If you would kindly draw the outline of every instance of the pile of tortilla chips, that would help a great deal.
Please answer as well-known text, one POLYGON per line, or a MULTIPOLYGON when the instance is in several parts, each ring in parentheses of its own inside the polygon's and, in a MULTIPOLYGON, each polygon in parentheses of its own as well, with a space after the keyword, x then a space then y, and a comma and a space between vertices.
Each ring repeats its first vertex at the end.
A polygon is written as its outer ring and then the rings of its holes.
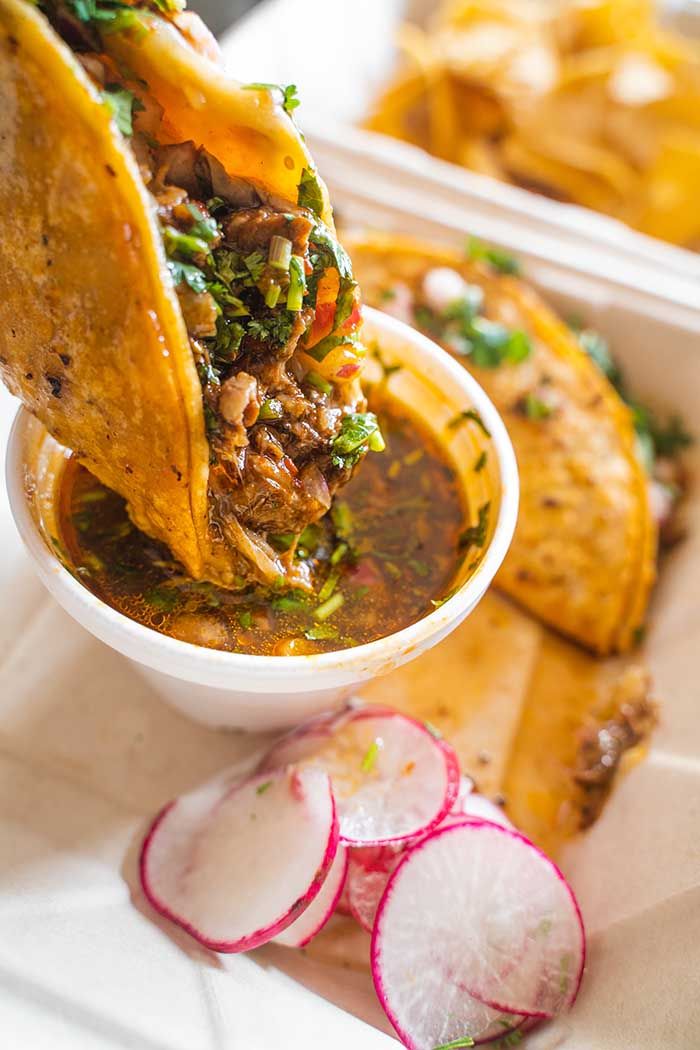
POLYGON ((531 0, 444 0, 425 28, 404 24, 398 38, 404 61, 395 81, 377 102, 367 126, 425 148, 434 155, 488 175, 607 213, 650 235, 691 247, 700 240, 700 211, 696 205, 696 188, 700 179, 700 43, 663 29, 652 0, 560 0, 556 4, 531 0))

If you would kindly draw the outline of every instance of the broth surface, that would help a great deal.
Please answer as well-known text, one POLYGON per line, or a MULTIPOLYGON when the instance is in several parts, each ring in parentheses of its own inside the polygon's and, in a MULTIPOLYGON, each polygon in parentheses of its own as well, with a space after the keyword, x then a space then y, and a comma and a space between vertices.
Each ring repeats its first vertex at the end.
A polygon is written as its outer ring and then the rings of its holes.
MULTIPOLYGON (((98 481, 74 459, 66 469, 61 496, 62 541, 82 583, 114 608, 145 626, 180 639, 216 649, 263 655, 299 655, 347 648, 383 637, 418 621, 445 598, 466 552, 459 543, 466 516, 455 472, 435 438, 423 426, 390 401, 382 400, 376 408, 387 445, 386 452, 368 455, 327 516, 301 533, 293 556, 310 562, 315 592, 256 587, 231 592, 206 582, 190 580, 166 548, 144 535, 130 522, 124 500, 98 481)), ((273 542, 282 551, 293 548, 294 536, 278 535, 273 542)))

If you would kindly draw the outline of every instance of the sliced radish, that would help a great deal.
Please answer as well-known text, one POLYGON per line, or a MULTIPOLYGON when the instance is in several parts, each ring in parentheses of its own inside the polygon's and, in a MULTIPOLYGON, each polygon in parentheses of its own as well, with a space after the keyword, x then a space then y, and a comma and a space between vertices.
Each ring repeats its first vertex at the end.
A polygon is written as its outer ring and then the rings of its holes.
POLYGON ((281 933, 274 938, 274 942, 290 947, 301 948, 308 944, 325 925, 335 911, 345 883, 348 865, 348 849, 339 844, 335 857, 319 893, 311 903, 296 920, 281 933))
POLYGON ((513 1015, 552 1016, 571 1005, 576 997, 585 962, 585 941, 580 912, 572 892, 554 864, 517 832, 489 823, 464 822, 437 829, 407 852, 388 882, 375 920, 371 954, 373 977, 378 996, 398 1034, 413 1050, 428 1050, 459 1038, 494 1039, 504 1014, 516 1025, 513 1015))
POLYGON ((403 844, 373 847, 357 848, 350 850, 347 881, 347 896, 350 913, 367 932, 372 932, 378 905, 391 875, 400 861, 407 847, 403 844))
POLYGON ((424 724, 390 709, 367 706, 349 708, 337 715, 316 719, 281 739, 263 759, 261 769, 270 769, 292 762, 320 766, 331 776, 339 814, 341 839, 351 845, 383 844, 413 837, 437 826, 453 804, 459 785, 458 760, 452 748, 433 734, 424 724))
POLYGON ((497 824, 508 829, 515 830, 512 823, 505 814, 502 808, 484 796, 473 792, 465 795, 459 794, 447 818, 462 817, 468 820, 484 821, 497 824))
POLYGON ((233 786, 221 777, 167 805, 156 818, 142 846, 140 862, 141 883, 148 899, 159 912, 183 927, 202 944, 221 953, 249 950, 271 939, 294 922, 319 893, 336 854, 339 836, 337 816, 329 779, 322 770, 309 768, 301 770, 285 769, 257 775, 233 786))
MULTIPOLYGON (((399 843, 373 847, 355 848, 351 849, 346 886, 347 905, 350 913, 365 930, 372 932, 378 906, 389 879, 405 852, 420 841, 420 837, 399 843)), ((457 796, 449 812, 440 823, 440 827, 469 820, 479 822, 487 821, 505 827, 514 828, 501 808, 483 796, 473 793, 473 781, 469 777, 462 775, 457 796)))

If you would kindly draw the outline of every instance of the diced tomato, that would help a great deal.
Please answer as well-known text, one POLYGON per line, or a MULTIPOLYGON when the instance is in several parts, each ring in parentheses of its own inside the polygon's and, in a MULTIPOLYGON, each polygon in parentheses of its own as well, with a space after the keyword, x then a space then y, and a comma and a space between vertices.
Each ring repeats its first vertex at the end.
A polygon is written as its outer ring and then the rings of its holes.
POLYGON ((318 282, 315 316, 314 321, 306 337, 305 347, 310 348, 332 333, 340 284, 340 274, 336 268, 327 268, 322 275, 318 282))

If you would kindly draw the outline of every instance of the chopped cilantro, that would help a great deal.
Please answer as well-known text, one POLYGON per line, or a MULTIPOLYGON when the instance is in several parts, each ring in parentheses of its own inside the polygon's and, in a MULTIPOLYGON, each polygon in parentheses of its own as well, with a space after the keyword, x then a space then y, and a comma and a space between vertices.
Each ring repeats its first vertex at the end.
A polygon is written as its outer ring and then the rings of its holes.
POLYGON ((243 261, 253 281, 256 282, 260 280, 265 266, 265 259, 262 253, 255 251, 245 257, 243 261))
POLYGON ((284 110, 292 117, 293 112, 300 104, 300 99, 298 98, 296 85, 292 84, 284 86, 279 84, 262 82, 257 82, 243 85, 244 90, 260 90, 279 91, 282 95, 282 102, 284 110))
POLYGON ((98 0, 67 0, 68 7, 81 22, 95 22, 102 23, 102 28, 106 31, 114 31, 132 28, 144 28, 140 12, 129 4, 113 0, 108 3, 103 3, 98 0))
POLYGON ((132 121, 133 113, 144 110, 143 104, 131 91, 116 84, 107 84, 101 93, 103 103, 109 110, 120 132, 130 137, 133 133, 133 125, 132 121))
POLYGON ((379 452, 384 447, 384 443, 375 413, 356 413, 343 417, 340 430, 333 440, 331 460, 332 464, 341 469, 352 467, 358 462, 369 448, 379 452))
POLYGON ((176 590, 163 587, 155 587, 144 593, 144 600, 155 608, 165 612, 172 612, 177 606, 179 597, 176 590))
POLYGON ((487 428, 479 412, 473 409, 469 409, 459 413, 450 420, 447 425, 448 429, 455 429, 467 421, 472 421, 476 423, 482 431, 486 437, 491 438, 491 433, 487 428))
POLYGON ((487 460, 487 450, 483 450, 477 458, 472 468, 475 473, 479 473, 483 469, 486 464, 487 460))
POLYGON ((648 433, 655 456, 672 457, 693 444, 693 438, 688 432, 679 416, 674 415, 664 424, 647 408, 635 402, 630 402, 633 413, 635 427, 638 434, 648 433))
POLYGON ((532 392, 528 392, 518 403, 519 410, 529 419, 535 421, 540 421, 548 418, 552 415, 554 410, 552 406, 540 398, 532 392))
POLYGON ((177 254, 190 258, 195 255, 208 255, 209 246, 207 241, 192 234, 181 231, 171 226, 164 226, 162 232, 166 253, 170 256, 177 254))
POLYGON ((607 340, 599 333, 591 329, 584 328, 576 333, 578 341, 581 347, 607 378, 617 387, 621 379, 621 374, 611 355, 607 340))
POLYGON ((256 790, 256 794, 261 795, 265 793, 272 786, 273 782, 272 780, 267 780, 257 786, 256 790))
POLYGON ((187 208, 193 220, 192 224, 188 231, 191 235, 204 241, 209 244, 218 236, 219 232, 218 224, 214 218, 208 215, 203 214, 200 209, 190 203, 187 208))
POLYGON ((319 263, 323 269, 333 265, 338 271, 341 277, 350 280, 352 279, 352 265, 348 255, 327 227, 320 220, 314 227, 309 238, 310 242, 317 250, 316 265, 313 257, 314 270, 319 263))
POLYGON ((217 320, 217 333, 211 346, 211 352, 216 359, 230 361, 236 357, 245 333, 243 325, 238 322, 228 320, 221 315, 217 320))
POLYGON ((207 290, 207 280, 205 275, 202 270, 192 264, 182 262, 178 260, 169 259, 168 266, 175 285, 186 284, 195 292, 200 293, 207 290))
POLYGON ((271 603, 273 610, 280 612, 291 612, 302 611, 307 608, 307 602, 305 594, 300 596, 291 592, 286 594, 275 597, 271 603))
POLYGON ((505 364, 518 364, 530 356, 532 349, 530 338, 525 331, 511 329, 500 323, 478 315, 483 303, 483 291, 477 286, 470 286, 466 294, 452 303, 439 314, 420 304, 414 311, 415 322, 431 335, 442 340, 452 352, 460 356, 469 356, 476 366, 484 368, 495 368, 505 364))
POLYGON ((322 189, 316 171, 308 168, 303 169, 298 189, 297 205, 307 208, 315 215, 320 218, 323 212, 324 202, 322 189))
POLYGON ((477 524, 470 526, 462 532, 459 538, 458 544, 460 548, 469 548, 473 546, 480 548, 484 547, 486 542, 490 511, 490 501, 486 501, 478 510, 478 519, 477 524))
POLYGON ((291 336, 293 323, 293 317, 289 315, 287 310, 278 311, 268 317, 258 318, 250 321, 247 327, 246 334, 261 341, 274 343, 282 346, 288 342, 291 336))
POLYGON ((520 275, 522 268, 519 260, 505 250, 485 244, 472 236, 467 243, 467 256, 474 261, 485 261, 495 270, 500 273, 510 275, 520 275))

